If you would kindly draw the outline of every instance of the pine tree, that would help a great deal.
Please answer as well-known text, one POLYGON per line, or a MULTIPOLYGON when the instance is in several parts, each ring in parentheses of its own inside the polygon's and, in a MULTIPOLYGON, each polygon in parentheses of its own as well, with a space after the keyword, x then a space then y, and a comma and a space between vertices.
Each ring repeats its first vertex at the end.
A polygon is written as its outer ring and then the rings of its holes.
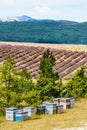
POLYGON ((0 87, 0 88, 2 91, 1 90, 3 97, 2 95, 1 101, 4 96, 5 101, 3 102, 5 103, 6 101, 6 104, 9 108, 11 97, 10 92, 12 88, 13 75, 14 69, 14 61, 10 58, 12 57, 8 56, 2 67, 0 69, 1 75, 0 79, 1 83, 1 85, 4 85, 0 87))
POLYGON ((80 67, 82 68, 78 68, 76 72, 71 76, 67 83, 63 86, 62 91, 62 96, 71 97, 79 98, 80 97, 85 97, 85 94, 87 94, 87 76, 85 74, 85 67, 80 67))
POLYGON ((54 64, 55 66, 55 60, 56 62, 55 58, 49 50, 48 48, 44 53, 40 64, 40 72, 39 77, 37 81, 37 90, 40 96, 39 96, 41 101, 48 100, 50 100, 54 97, 58 96, 58 89, 59 91, 57 83, 59 79, 59 77, 58 73, 53 70, 54 64))
POLYGON ((15 70, 15 63, 11 56, 8 56, 6 60, 0 68, 0 100, 1 104, 0 105, 3 107, 18 107, 19 105, 22 101, 22 94, 23 90, 22 86, 19 85, 20 78, 21 77, 17 75, 18 71, 19 70, 15 70))
POLYGON ((23 100, 23 101, 22 105, 26 106, 29 105, 27 106, 32 105, 34 105, 35 100, 33 103, 33 97, 32 96, 34 96, 35 92, 35 88, 34 90, 35 86, 35 84, 33 83, 31 75, 30 76, 29 71, 28 73, 26 68, 23 68, 18 74, 19 78, 20 77, 18 82, 19 88, 22 88, 22 92, 23 91, 21 95, 23 100), (31 97, 31 92, 32 94, 32 95, 31 97))
POLYGON ((45 53, 44 51, 43 57, 40 64, 40 76, 42 76, 46 78, 50 78, 54 80, 54 81, 58 80, 58 77, 59 79, 58 73, 54 72, 53 67, 55 64, 55 60, 56 62, 55 58, 49 50, 48 48, 45 53))

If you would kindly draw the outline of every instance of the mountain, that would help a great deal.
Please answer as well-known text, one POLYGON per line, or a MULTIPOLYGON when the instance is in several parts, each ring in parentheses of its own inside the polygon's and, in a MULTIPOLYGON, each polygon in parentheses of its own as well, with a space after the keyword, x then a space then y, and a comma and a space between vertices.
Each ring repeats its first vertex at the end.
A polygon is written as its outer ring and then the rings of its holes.
POLYGON ((83 23, 71 21, 65 20, 54 20, 44 19, 42 20, 34 19, 28 16, 24 15, 19 17, 18 16, 14 17, 9 17, 1 18, 0 21, 0 41, 5 41, 22 42, 31 42, 40 43, 44 43, 65 44, 86 44, 87 46, 87 22, 81 22, 83 23), (14 21, 18 21, 19 22, 14 22, 14 21))
POLYGON ((62 23, 66 24, 64 23, 69 24, 77 24, 78 22, 66 20, 56 20, 50 19, 52 20, 46 19, 39 19, 41 20, 35 19, 26 15, 21 15, 23 16, 19 16, 7 17, 2 16, 4 17, 0 17, 0 22, 10 22, 19 21, 17 22, 26 21, 32 21, 36 20, 40 21, 44 21, 48 22, 57 21, 60 23, 62 23))
POLYGON ((28 16, 24 15, 21 16, 17 16, 11 17, 1 17, 0 20, 2 22, 8 22, 21 21, 31 21, 36 20, 28 16))

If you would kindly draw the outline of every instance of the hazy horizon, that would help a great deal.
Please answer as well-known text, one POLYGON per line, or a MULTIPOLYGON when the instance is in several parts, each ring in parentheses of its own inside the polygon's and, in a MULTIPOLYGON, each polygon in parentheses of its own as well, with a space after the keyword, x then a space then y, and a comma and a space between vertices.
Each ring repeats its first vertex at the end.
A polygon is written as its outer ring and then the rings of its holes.
POLYGON ((43 0, 45 1, 37 0, 21 0, 23 1, 19 0, 4 0, 2 1, 0 0, 0 17, 5 17, 5 16, 9 17, 25 15, 29 16, 36 19, 46 19, 63 20, 67 20, 71 21, 82 22, 87 21, 86 15, 87 9, 87 1, 85 0, 78 0, 80 1, 74 0, 60 0, 62 1, 57 0, 53 1, 55 0, 43 0))

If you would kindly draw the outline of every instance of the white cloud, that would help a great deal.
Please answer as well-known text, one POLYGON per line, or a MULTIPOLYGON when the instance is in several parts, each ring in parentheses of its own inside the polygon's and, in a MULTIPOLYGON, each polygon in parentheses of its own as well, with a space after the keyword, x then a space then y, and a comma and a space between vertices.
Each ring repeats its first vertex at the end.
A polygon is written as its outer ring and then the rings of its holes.
MULTIPOLYGON (((81 4, 85 3, 83 4, 87 4, 87 0, 25 0, 25 2, 25 4, 29 4, 35 6, 35 5, 42 6, 51 6, 54 5, 52 6, 57 5, 55 6, 60 5, 70 5, 81 4)), ((23 1, 24 1, 24 0, 21 0, 23 1)))
POLYGON ((27 15, 31 15, 30 16, 35 18, 38 19, 44 19, 44 18, 46 19, 51 18, 52 14, 53 16, 53 10, 50 8, 46 6, 38 6, 31 9, 32 10, 27 10, 26 14, 27 12, 27 15))
POLYGON ((45 6, 41 6, 43 7, 36 7, 32 10, 38 13, 44 13, 42 14, 47 13, 50 11, 50 8, 45 6))
POLYGON ((24 6, 30 6, 28 7, 32 6, 30 7, 44 6, 50 7, 54 6, 65 5, 69 5, 82 4, 87 4, 87 0, 78 0, 80 1, 76 0, 0 0, 0 6, 3 2, 3 5, 10 5, 14 3, 15 5, 24 6))
POLYGON ((13 5, 14 4, 14 0, 2 0, 0 3, 1 5, 6 6, 13 5))

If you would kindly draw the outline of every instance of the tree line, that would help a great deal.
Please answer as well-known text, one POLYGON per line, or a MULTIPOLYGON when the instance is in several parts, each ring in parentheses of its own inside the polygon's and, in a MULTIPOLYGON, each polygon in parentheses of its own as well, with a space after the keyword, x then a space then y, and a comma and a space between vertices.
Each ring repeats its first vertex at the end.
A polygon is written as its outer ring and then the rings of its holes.
POLYGON ((87 44, 87 24, 86 22, 82 23, 71 22, 63 21, 44 20, 33 20, 35 21, 21 22, 0 22, 0 41, 4 41, 21 42, 27 42, 44 43, 52 43, 59 44, 57 43, 70 44, 87 44))
POLYGON ((3 64, 0 68, 0 112, 3 113, 4 113, 4 109, 7 107, 14 107, 21 108, 25 106, 36 106, 40 104, 44 101, 51 101, 54 99, 52 98, 61 97, 73 97, 77 99, 78 98, 83 97, 87 97, 87 76, 85 72, 85 67, 82 67, 77 70, 68 80, 66 84, 63 85, 62 80, 59 76, 57 72, 55 72, 53 68, 55 64, 55 58, 49 50, 48 48, 44 53, 40 64, 40 72, 36 82, 34 82, 30 74, 28 73, 26 68, 24 68, 21 70, 19 70, 15 69, 15 63, 11 56, 9 55, 3 64))

